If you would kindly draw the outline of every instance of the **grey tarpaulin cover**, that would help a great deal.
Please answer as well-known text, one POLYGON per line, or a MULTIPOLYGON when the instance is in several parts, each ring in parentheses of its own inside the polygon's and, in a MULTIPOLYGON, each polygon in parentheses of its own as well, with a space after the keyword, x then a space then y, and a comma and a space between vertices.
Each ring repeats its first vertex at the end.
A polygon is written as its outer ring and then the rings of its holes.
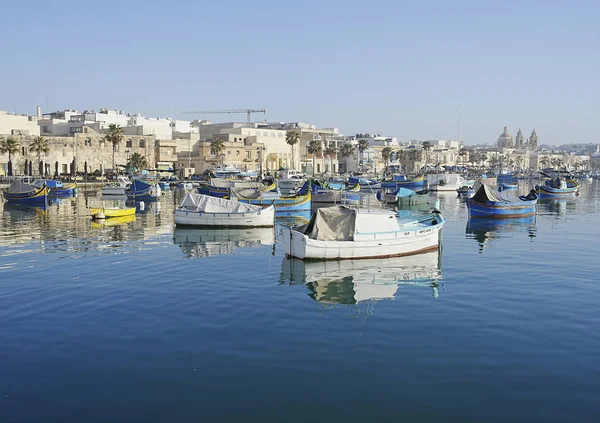
POLYGON ((262 209, 262 206, 248 204, 244 203, 200 194, 187 193, 179 207, 190 211, 216 213, 240 213, 255 212, 262 209))
POLYGON ((480 187, 476 193, 470 200, 481 203, 490 202, 520 202, 521 200, 515 195, 506 191, 500 192, 491 188, 483 183, 480 187))
POLYGON ((8 192, 13 193, 25 193, 34 192, 38 189, 34 187, 25 183, 21 180, 14 180, 10 185, 8 192))
POLYGON ((355 228, 356 210, 341 206, 332 206, 334 207, 322 208, 317 209, 308 224, 297 229, 312 239, 326 241, 349 241, 353 240, 355 228))

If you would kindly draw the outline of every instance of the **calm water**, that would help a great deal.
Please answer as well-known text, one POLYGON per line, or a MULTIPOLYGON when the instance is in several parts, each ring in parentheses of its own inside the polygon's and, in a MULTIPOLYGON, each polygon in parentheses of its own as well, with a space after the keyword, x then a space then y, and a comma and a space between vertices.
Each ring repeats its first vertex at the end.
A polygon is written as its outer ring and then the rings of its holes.
MULTIPOLYGON (((465 204, 452 194, 439 194, 442 211, 448 219, 443 235, 443 253, 402 259, 376 261, 306 264, 285 259, 273 230, 221 231, 173 229, 172 212, 180 194, 172 192, 136 215, 136 220, 116 227, 92 224, 85 207, 101 204, 99 193, 81 191, 77 199, 64 199, 45 211, 0 206, 0 422, 70 422, 327 421, 504 422, 508 421, 577 422, 599 421, 600 415, 600 337, 598 239, 600 235, 600 182, 583 182, 581 198, 570 201, 540 202, 537 218, 506 223, 468 222, 465 204)), ((279 220, 284 223, 302 220, 287 215, 279 220)))

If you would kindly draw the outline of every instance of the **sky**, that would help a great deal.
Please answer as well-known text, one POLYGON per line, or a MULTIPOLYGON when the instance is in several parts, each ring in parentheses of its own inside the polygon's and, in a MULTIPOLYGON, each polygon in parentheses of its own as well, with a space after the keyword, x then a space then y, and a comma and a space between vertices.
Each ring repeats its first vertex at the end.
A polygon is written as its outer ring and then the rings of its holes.
POLYGON ((0 65, 0 111, 34 114, 37 104, 46 110, 114 108, 150 117, 201 118, 217 121, 246 120, 246 115, 185 115, 183 111, 241 108, 267 109, 267 115, 255 114, 255 120, 306 122, 339 129, 342 134, 371 133, 394 136, 401 140, 458 139, 459 105, 462 110, 461 138, 466 144, 495 143, 505 125, 514 136, 520 127, 527 137, 535 127, 541 145, 574 142, 600 142, 600 132, 595 120, 600 112, 600 1, 477 0, 365 1, 183 1, 33 1, 6 1, 2 6, 0 65))

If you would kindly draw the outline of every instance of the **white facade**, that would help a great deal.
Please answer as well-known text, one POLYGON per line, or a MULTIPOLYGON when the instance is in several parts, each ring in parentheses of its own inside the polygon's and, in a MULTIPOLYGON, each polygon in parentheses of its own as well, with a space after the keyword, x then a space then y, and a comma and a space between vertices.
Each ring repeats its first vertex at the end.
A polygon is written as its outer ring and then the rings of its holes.
POLYGON ((100 124, 100 128, 103 129, 107 128, 111 124, 115 124, 124 127, 128 125, 129 117, 124 112, 119 110, 114 110, 102 109, 98 112, 90 111, 84 111, 85 121, 88 122, 96 122, 100 124))
POLYGON ((15 134, 32 135, 40 135, 40 128, 37 122, 38 117, 23 115, 18 115, 10 114, 5 111, 0 111, 0 135, 11 135, 15 134))
POLYGON ((128 124, 124 129, 124 133, 132 135, 153 135, 158 139, 172 139, 173 135, 173 129, 171 126, 171 119, 161 118, 147 118, 139 115, 135 115, 130 117, 128 124))

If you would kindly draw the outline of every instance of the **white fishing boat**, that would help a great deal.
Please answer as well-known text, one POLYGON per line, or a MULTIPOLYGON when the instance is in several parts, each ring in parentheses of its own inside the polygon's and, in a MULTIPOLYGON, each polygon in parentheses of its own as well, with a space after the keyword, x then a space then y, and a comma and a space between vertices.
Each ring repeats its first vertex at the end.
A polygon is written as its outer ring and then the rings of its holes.
POLYGON ((260 206, 199 194, 191 193, 187 193, 180 205, 174 212, 174 221, 176 225, 182 225, 212 227, 273 227, 275 218, 275 207, 271 205, 265 208, 260 206))
POLYGON ((461 174, 447 173, 440 173, 438 174, 427 174, 427 182, 430 190, 435 191, 449 191, 454 192, 465 184, 465 181, 461 174))
POLYGON ((127 176, 118 176, 115 183, 108 184, 103 187, 101 191, 101 195, 106 196, 125 196, 127 188, 130 186, 131 182, 127 176))
POLYGON ((328 260, 377 258, 402 256, 437 250, 440 242, 440 232, 446 220, 438 211, 426 216, 409 216, 399 219, 395 212, 382 210, 372 211, 361 211, 341 206, 317 209, 308 224, 283 230, 283 249, 288 256, 303 259, 328 260))
POLYGON ((292 169, 287 169, 289 170, 284 170, 279 173, 279 178, 277 182, 278 187, 283 191, 287 192, 297 190, 304 184, 305 180, 303 173, 292 169))

